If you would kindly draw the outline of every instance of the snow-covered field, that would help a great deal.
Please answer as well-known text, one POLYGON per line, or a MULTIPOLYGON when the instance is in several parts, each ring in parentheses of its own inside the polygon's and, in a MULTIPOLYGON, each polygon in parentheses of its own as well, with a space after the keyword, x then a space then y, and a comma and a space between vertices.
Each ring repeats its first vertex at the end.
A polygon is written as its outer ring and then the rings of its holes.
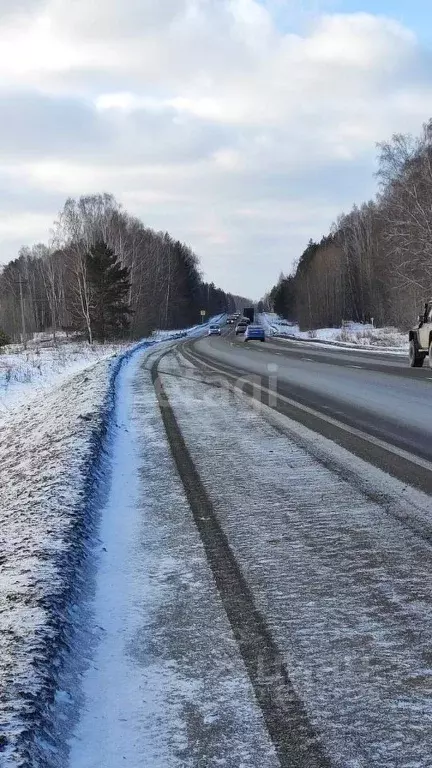
POLYGON ((43 346, 33 346, 26 350, 15 347, 10 348, 6 347, 0 355, 0 423, 10 411, 15 410, 24 404, 28 402, 29 398, 42 397, 55 386, 88 368, 102 361, 124 352, 131 345, 121 344, 89 345, 85 342, 70 342, 51 347, 43 346))
POLYGON ((389 327, 381 328, 376 328, 370 324, 365 324, 350 322, 346 322, 343 327, 335 328, 324 328, 308 331, 300 331, 298 325, 289 322, 272 313, 264 313, 259 316, 261 322, 270 336, 294 338, 317 342, 332 343, 342 346, 371 350, 376 349, 381 351, 385 350, 404 354, 408 353, 408 345, 407 334, 400 331, 396 328, 389 327))

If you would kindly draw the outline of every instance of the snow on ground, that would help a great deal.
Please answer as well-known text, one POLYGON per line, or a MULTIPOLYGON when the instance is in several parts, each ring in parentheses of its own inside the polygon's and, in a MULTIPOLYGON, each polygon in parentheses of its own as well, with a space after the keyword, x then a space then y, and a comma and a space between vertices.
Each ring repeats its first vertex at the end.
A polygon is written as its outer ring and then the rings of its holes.
POLYGON ((288 434, 284 436, 242 400, 205 384, 171 358, 162 361, 163 380, 184 436, 235 555, 252 590, 257 607, 266 618, 295 687, 336 768, 429 768, 432 737, 432 657, 430 647, 432 628, 432 550, 430 544, 399 522, 403 515, 432 520, 430 499, 356 459, 340 448, 291 421, 288 434))
MULTIPOLYGON (((97 522, 95 504, 99 481, 103 489, 100 462, 104 456, 103 437, 111 405, 111 380, 125 347, 109 345, 92 348, 73 341, 58 350, 41 345, 39 355, 34 346, 24 353, 16 346, 0 357, 0 364, 5 363, 11 370, 8 384, 3 391, 3 408, 0 414, 0 768, 65 766, 65 753, 58 749, 62 717, 69 723, 79 702, 71 696, 79 669, 64 670, 64 660, 76 640, 79 602, 90 583, 92 555, 88 548, 97 522), (58 685, 56 709, 63 709, 57 718, 53 718, 52 695, 58 685)), ((80 661, 84 661, 89 650, 86 645, 80 661)))
POLYGON ((41 396, 70 377, 104 360, 124 352, 131 344, 108 344, 91 346, 86 342, 72 342, 62 343, 57 346, 43 346, 31 345, 27 351, 16 346, 3 348, 5 350, 0 355, 0 423, 12 411, 20 407, 32 397, 41 396))
POLYGON ((108 386, 110 363, 102 360, 98 365, 78 375, 32 403, 2 425, 0 439, 0 766, 47 766, 44 746, 52 742, 53 735, 49 714, 49 704, 56 682, 59 651, 68 647, 71 615, 71 585, 78 587, 77 569, 83 557, 86 539, 94 524, 91 514, 85 515, 89 478, 88 471, 97 450, 103 424, 103 410, 108 386))
POLYGON ((118 384, 119 395, 109 457, 114 470, 109 495, 102 513, 99 562, 93 623, 99 641, 84 678, 85 705, 71 741, 70 768, 119 768, 122 764, 131 768, 193 768, 198 766, 236 768, 277 768, 277 761, 212 576, 168 446, 148 368, 144 366, 147 355, 136 356, 121 374, 118 384))
POLYGON ((350 322, 346 322, 343 327, 335 328, 324 328, 308 331, 300 331, 299 326, 283 319, 273 313, 264 313, 259 316, 261 322, 270 336, 296 338, 311 341, 333 343, 342 346, 371 350, 388 351, 406 354, 408 350, 407 334, 391 327, 377 328, 370 324, 365 324, 350 322))
MULTIPOLYGON (((58 343, 54 345, 50 336, 45 334, 34 334, 34 338, 29 342, 27 350, 16 344, 0 348, 0 422, 12 412, 26 403, 32 397, 40 396, 74 375, 106 359, 120 355, 133 346, 134 342, 95 344, 91 346, 85 341, 67 340, 63 334, 58 334, 58 343)), ((210 322, 219 322, 224 315, 218 315, 203 324, 180 330, 170 331, 157 331, 152 334, 150 341, 162 341, 185 336, 197 336, 204 332, 210 322)))
POLYGON ((205 331, 211 323, 219 324, 226 315, 224 314, 219 315, 213 316, 204 322, 200 324, 187 328, 174 331, 164 331, 158 330, 153 332, 151 338, 157 340, 163 340, 173 338, 180 338, 186 336, 194 336, 199 335, 205 331))

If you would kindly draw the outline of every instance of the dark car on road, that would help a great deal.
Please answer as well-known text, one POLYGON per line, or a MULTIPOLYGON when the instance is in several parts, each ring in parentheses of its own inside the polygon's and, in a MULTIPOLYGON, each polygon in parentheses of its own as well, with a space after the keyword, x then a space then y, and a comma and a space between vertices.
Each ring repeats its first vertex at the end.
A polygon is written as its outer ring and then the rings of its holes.
POLYGON ((262 326, 250 324, 246 328, 244 341, 252 340, 256 340, 265 341, 265 332, 262 326))

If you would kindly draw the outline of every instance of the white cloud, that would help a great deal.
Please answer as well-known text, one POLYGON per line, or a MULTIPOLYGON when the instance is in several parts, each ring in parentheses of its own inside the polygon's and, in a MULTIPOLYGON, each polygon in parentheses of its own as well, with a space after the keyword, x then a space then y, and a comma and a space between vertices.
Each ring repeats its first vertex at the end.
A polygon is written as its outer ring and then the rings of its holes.
MULTIPOLYGON (((309 237, 321 237, 342 207, 371 194, 374 144, 396 131, 418 130, 428 114, 432 93, 432 75, 426 57, 413 33, 393 20, 364 13, 307 15, 307 25, 294 30, 286 17, 283 30, 276 23, 286 4, 268 0, 110 0, 100 3, 83 0, 26 0, 15 14, 0 1, 0 115, 0 165, 9 170, 0 180, 0 212, 7 209, 7 179, 21 185, 24 227, 17 226, 17 236, 32 240, 32 215, 36 215, 38 190, 46 204, 70 195, 109 190, 149 225, 168 230, 189 242, 198 252, 209 277, 229 288, 258 296, 299 254, 309 237), (264 255, 262 275, 257 267, 264 255)), ((13 218, 7 233, 0 228, 0 237, 10 243, 13 218)), ((40 237, 40 219, 34 222, 34 237, 40 237)))
POLYGON ((14 215, 8 214, 0 214, 0 238, 7 239, 15 238, 18 231, 23 239, 28 237, 35 240, 42 240, 46 239, 47 232, 52 225, 52 219, 48 214, 24 213, 14 215))

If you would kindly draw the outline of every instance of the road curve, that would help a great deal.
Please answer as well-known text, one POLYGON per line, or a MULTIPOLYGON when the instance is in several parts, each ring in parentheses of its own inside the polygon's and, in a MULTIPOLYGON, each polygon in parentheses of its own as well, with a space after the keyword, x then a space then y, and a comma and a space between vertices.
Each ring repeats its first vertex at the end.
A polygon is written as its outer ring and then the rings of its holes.
MULTIPOLYGON (((233 380, 240 377, 247 381, 261 382, 263 389, 259 396, 268 399, 270 389, 273 395, 273 407, 326 436, 379 467, 428 493, 432 493, 432 372, 427 366, 423 369, 411 369, 401 355, 382 355, 331 348, 319 348, 297 342, 269 340, 265 343, 249 342, 236 338, 232 331, 224 331, 222 337, 205 337, 186 344, 185 351, 197 361, 210 365, 233 380)), ((243 388, 248 394, 248 386, 242 383, 243 388)))

